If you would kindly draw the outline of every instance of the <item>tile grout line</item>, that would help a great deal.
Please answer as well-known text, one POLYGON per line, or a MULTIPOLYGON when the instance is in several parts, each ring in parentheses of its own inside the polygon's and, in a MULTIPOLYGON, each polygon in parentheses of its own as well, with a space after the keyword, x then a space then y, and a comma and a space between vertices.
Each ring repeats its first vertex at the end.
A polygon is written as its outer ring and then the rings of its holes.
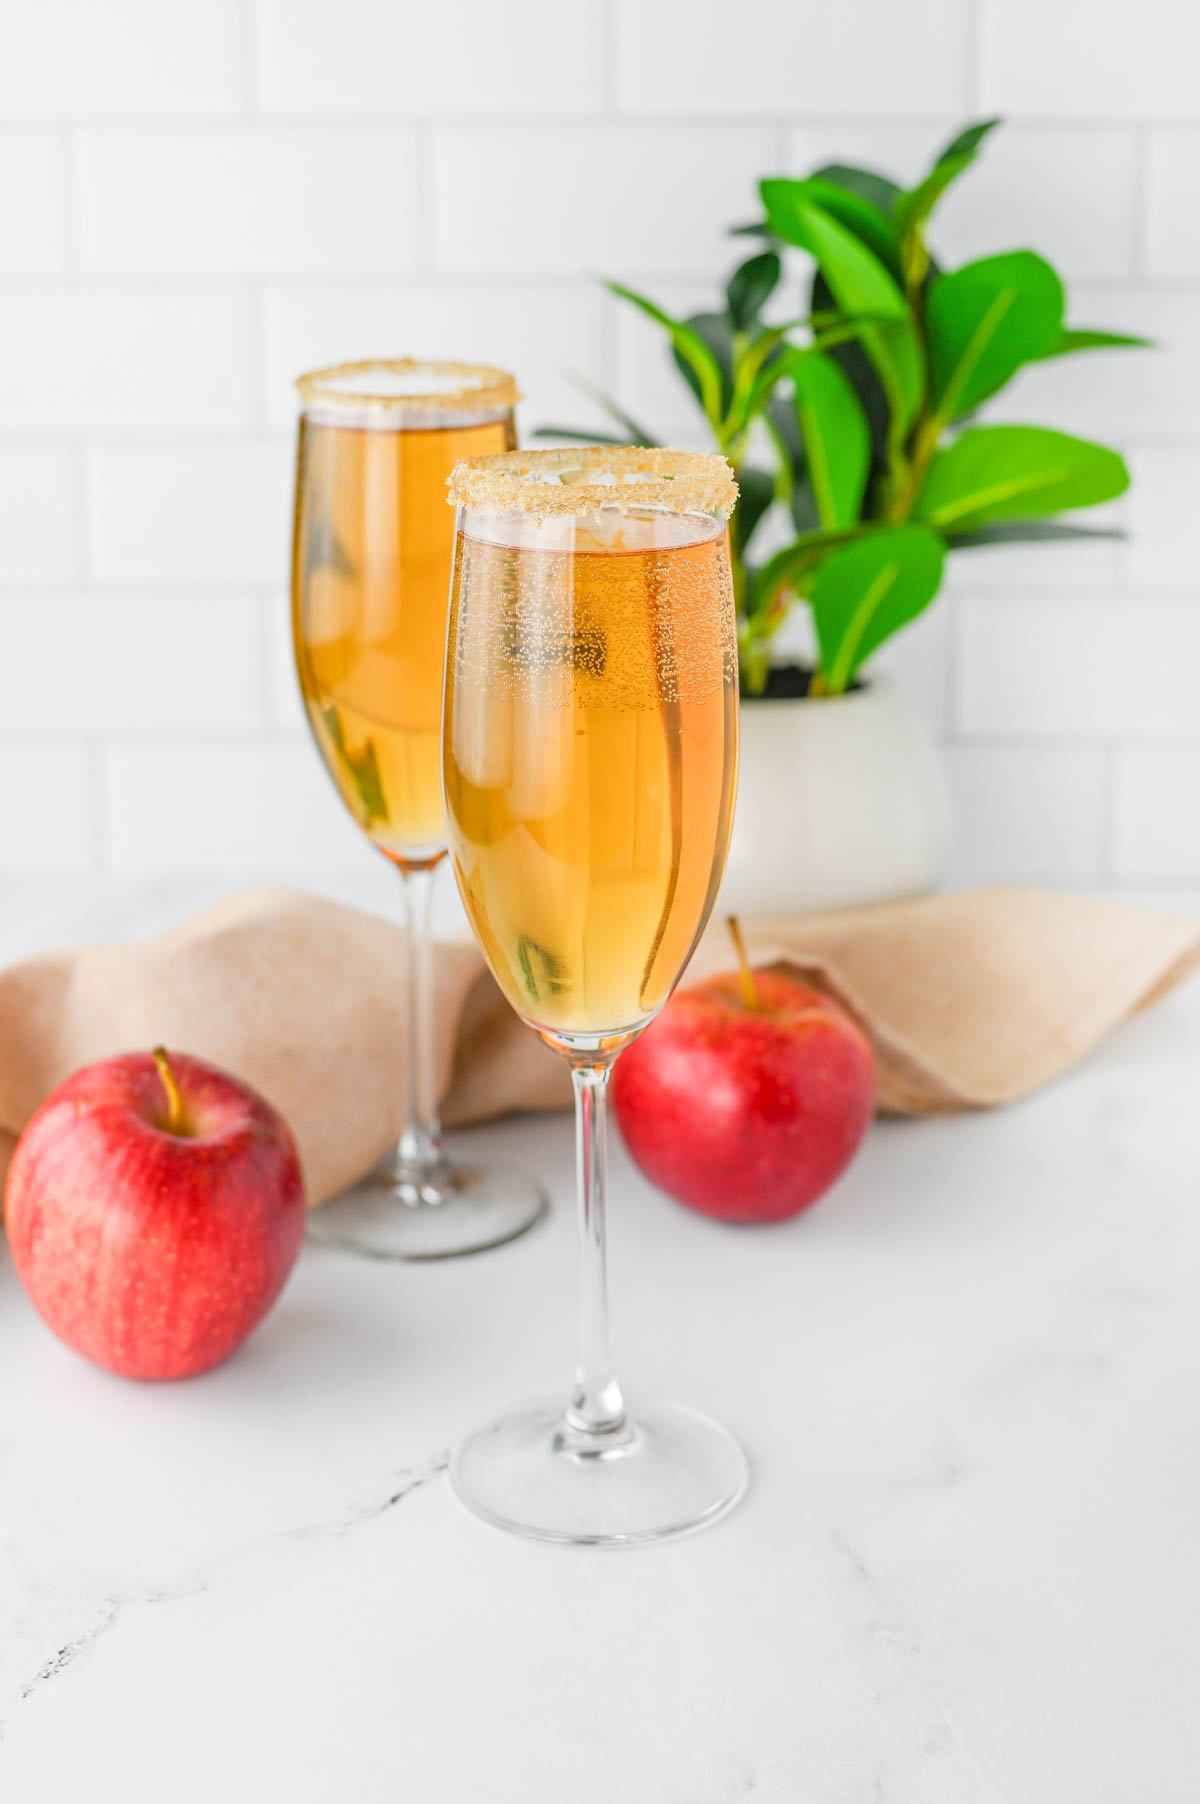
MULTIPOLYGON (((1103 752, 1115 745, 1110 730, 1101 729, 1058 736, 1047 730, 1016 735, 990 729, 974 732, 953 730, 942 736, 946 746, 957 750, 968 749, 986 752, 1024 752, 1041 755, 1066 751, 1103 752)), ((1200 731, 1190 738, 1140 738, 1123 742, 1161 750, 1200 751, 1200 731)))
POLYGON ((1105 749, 1104 800, 1102 819, 1102 877, 1109 882, 1115 880, 1119 865, 1120 811, 1119 806, 1119 777, 1120 747, 1110 742, 1105 749))
MULTIPOLYGON (((583 265, 549 268, 524 267, 489 270, 443 266, 432 260, 428 270, 416 271, 410 264, 387 271, 357 269, 346 265, 331 276, 327 267, 302 270, 285 268, 255 272, 255 279, 289 294, 309 294, 350 286, 372 292, 428 286, 457 286, 465 290, 523 286, 586 287, 593 271, 583 265)), ((245 268, 196 269, 181 265, 169 271, 128 270, 98 274, 72 272, 69 277, 15 272, 5 275, 1 292, 13 297, 72 292, 82 296, 227 294, 238 289, 248 277, 245 268)), ((1118 276, 1091 276, 1072 285, 1104 296, 1132 289, 1148 295, 1178 296, 1200 301, 1200 276, 1118 276)), ((627 263, 623 266, 638 280, 697 285, 711 283, 712 265, 627 263)))
POLYGON ((262 590, 258 597, 259 628, 258 637, 258 650, 260 662, 260 702, 263 732, 269 735, 278 731, 274 661, 275 610, 280 606, 278 592, 262 590))
MULTIPOLYGON (((564 269, 523 269, 493 273, 481 270, 448 268, 433 262, 426 271, 408 266, 381 274, 345 268, 332 276, 325 271, 264 273, 230 268, 217 273, 183 269, 166 274, 137 272, 75 282, 16 274, 3 278, 0 294, 12 299, 73 294, 85 300, 96 297, 168 297, 175 300, 217 296, 225 298, 243 291, 249 279, 289 296, 309 296, 350 289, 371 294, 439 288, 487 294, 491 290, 508 291, 530 287, 587 292, 595 276, 594 268, 582 264, 564 269)), ((709 287, 713 279, 711 266, 653 266, 628 262, 622 265, 632 278, 667 285, 709 287)), ((1200 299, 1200 284, 1186 284, 1187 288, 1200 299)))
POLYGON ((938 736, 943 744, 952 743, 959 728, 960 665, 962 660, 962 611, 961 598, 951 590, 944 598, 947 615, 947 649, 942 698, 943 723, 938 736))
POLYGON ((601 296, 600 319, 601 341, 601 366, 604 372, 605 392, 620 404, 624 403, 620 390, 621 371, 619 319, 616 298, 605 291, 601 296))
MULTIPOLYGON (((752 108, 723 110, 619 110, 608 116, 601 109, 583 113, 576 106, 563 111, 467 112, 384 109, 338 112, 284 109, 250 113, 244 105, 240 112, 81 116, 77 113, 47 111, 20 118, 0 119, 0 143, 6 134, 82 126, 96 134, 143 134, 230 130, 245 126, 268 133, 273 128, 337 131, 404 129, 418 122, 454 130, 529 129, 551 132, 602 128, 706 131, 762 128, 763 114, 752 108)), ((1151 128, 1197 130, 1195 111, 1151 112, 1135 108, 1079 114, 1022 109, 1004 116, 1013 127, 1083 133, 1107 129, 1151 128)), ((915 112, 832 108, 812 105, 785 115, 790 126, 818 125, 843 128, 848 131, 920 128, 944 129, 953 107, 924 107, 915 112)))
POLYGON ((63 235, 65 286, 77 285, 83 275, 80 237, 79 174, 79 130, 73 125, 66 125, 60 130, 58 139, 60 160, 59 183, 59 202, 63 235))
POLYGON ((90 490, 87 441, 81 436, 76 436, 68 441, 70 504, 73 528, 72 560, 75 574, 73 589, 86 592, 93 584, 94 563, 90 519, 90 490))
POLYGON ((259 36, 259 16, 256 0, 241 0, 240 15, 243 103, 249 118, 256 121, 262 117, 261 66, 259 36))
POLYGON ((412 125, 414 147, 413 170, 413 277, 416 282, 437 280, 436 237, 436 192, 438 176, 436 129, 430 122, 416 121, 412 125))
MULTIPOLYGON (((260 447, 279 449, 290 443, 292 421, 280 428, 270 424, 263 430, 251 433, 243 419, 225 427, 167 428, 154 426, 126 428, 98 425, 84 421, 24 427, 0 424, 0 448, 16 448, 29 444, 61 444, 77 433, 86 432, 89 444, 97 448, 191 447, 217 449, 252 442, 260 447)), ((1194 434, 1154 435, 1140 432, 1129 441, 1133 451, 1154 450, 1194 456, 1200 449, 1200 438, 1194 434)), ((1014 581, 1011 585, 988 581, 987 592, 1022 594, 1027 585, 1014 581)), ((1194 577, 1190 574, 1183 580, 1191 592, 1195 589, 1194 577)), ((1087 587, 1073 584, 1072 593, 1087 587)))
POLYGON ((971 118, 978 118, 982 105, 980 97, 983 85, 983 23, 981 15, 982 0, 967 0, 965 11, 965 25, 964 34, 966 107, 971 118))
POLYGON ((618 0, 601 0, 602 65, 601 96, 602 114, 606 121, 614 121, 620 118, 619 95, 619 69, 621 26, 618 0))
POLYGON ((254 443, 267 437, 270 414, 268 387, 268 370, 265 290, 263 284, 250 279, 246 285, 246 335, 249 383, 249 412, 247 425, 241 434, 231 435, 230 444, 254 443))
POLYGON ((110 815, 110 774, 108 768, 109 735, 95 734, 88 737, 89 798, 91 806, 91 867, 98 873, 108 874, 110 870, 109 853, 111 820, 110 815))
POLYGON ((80 729, 68 723, 42 728, 31 725, 24 728, 0 729, 0 749, 56 746, 64 744, 92 745, 105 752, 126 749, 149 751, 166 748, 205 749, 251 748, 261 745, 304 743, 304 727, 248 725, 176 728, 166 724, 139 726, 110 722, 80 729))
POLYGON ((1135 134, 1134 220, 1131 265, 1134 282, 1144 284, 1150 281, 1149 272, 1151 257, 1151 219, 1153 192, 1152 181, 1152 142, 1149 128, 1144 124, 1137 127, 1135 134))
MULTIPOLYGON (((1111 726, 1058 734, 1043 727, 1032 731, 984 729, 974 730, 949 726, 934 734, 945 748, 1051 755, 1069 751, 1153 752, 1200 757, 1200 729, 1189 735, 1180 731, 1132 731, 1114 740, 1111 726)), ((65 721, 50 725, 0 726, 0 747, 79 741, 95 734, 106 742, 152 746, 157 743, 203 745, 254 743, 277 734, 293 740, 299 731, 296 727, 237 723, 226 725, 176 727, 165 723, 132 726, 116 722, 83 728, 65 721)), ((280 605, 278 595, 265 611, 269 619, 271 605, 280 605)))

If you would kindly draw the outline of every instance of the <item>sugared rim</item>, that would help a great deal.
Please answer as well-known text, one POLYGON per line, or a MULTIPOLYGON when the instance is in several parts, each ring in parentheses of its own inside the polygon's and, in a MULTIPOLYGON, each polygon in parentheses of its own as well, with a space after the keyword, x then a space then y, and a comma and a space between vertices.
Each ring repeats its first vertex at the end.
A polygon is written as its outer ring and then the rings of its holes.
POLYGON ((674 449, 598 446, 538 451, 515 451, 463 460, 456 464, 448 481, 450 503, 497 513, 521 512, 539 518, 583 515, 606 507, 625 513, 647 507, 679 512, 718 513, 728 519, 739 494, 731 467, 722 456, 674 449))
POLYGON ((365 411, 463 414, 509 410, 521 397, 513 376, 495 367, 454 361, 408 358, 374 358, 322 368, 299 376, 295 384, 304 405, 358 413, 365 411))

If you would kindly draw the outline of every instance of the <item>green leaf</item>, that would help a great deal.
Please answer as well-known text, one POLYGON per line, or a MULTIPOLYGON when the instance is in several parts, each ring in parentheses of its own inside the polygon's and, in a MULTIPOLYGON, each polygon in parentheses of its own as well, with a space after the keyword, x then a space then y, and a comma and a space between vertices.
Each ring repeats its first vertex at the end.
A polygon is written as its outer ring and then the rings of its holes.
POLYGON ((908 305, 889 272, 855 235, 824 209, 795 193, 800 184, 766 179, 760 187, 769 218, 782 237, 808 250, 814 256, 840 310, 850 317, 867 313, 893 322, 869 327, 862 332, 862 346, 876 369, 887 395, 893 432, 898 436, 906 431, 917 411, 923 390, 922 354, 908 305))
POLYGON ((788 507, 798 532, 804 532, 819 525, 815 502, 808 479, 804 448, 794 407, 781 392, 775 392, 763 408, 762 419, 776 450, 778 465, 776 477, 776 494, 788 507))
POLYGON ((980 144, 999 121, 993 118, 968 128, 957 136, 940 152, 926 176, 913 189, 897 198, 894 205, 894 215, 901 237, 901 261, 910 292, 923 282, 930 267, 930 260, 923 236, 924 226, 943 194, 974 161, 980 144))
MULTIPOLYGON (((887 466, 889 413, 887 397, 877 371, 860 342, 850 341, 828 351, 850 381, 869 424, 872 448, 872 469, 882 472, 887 466)), ((815 312, 832 306, 833 296, 819 269, 814 274, 811 304, 815 312)))
POLYGON ((645 447, 655 446, 660 441, 600 389, 584 378, 575 375, 573 379, 576 386, 611 417, 627 436, 623 442, 645 447))
POLYGON ((388 810, 373 740, 368 737, 364 742, 362 751, 353 755, 347 748, 340 716, 332 704, 321 709, 323 720, 334 748, 355 789, 361 809, 363 827, 369 829, 376 821, 388 819, 388 810))
POLYGON ((809 248, 804 225, 797 222, 798 209, 814 205, 834 219, 871 251, 875 258, 894 276, 900 275, 900 237, 893 222, 875 203, 856 190, 817 175, 806 179, 776 178, 760 185, 769 222, 776 234, 788 242, 809 248), (772 190, 772 199, 768 199, 767 188, 772 190))
POLYGON ((621 284, 609 281, 606 285, 614 295, 629 302, 670 333, 673 349, 695 376, 701 404, 708 419, 715 424, 720 420, 722 408, 722 373, 719 363, 703 337, 687 322, 676 320, 648 298, 621 284))
POLYGON ((767 250, 741 264, 729 279, 726 290, 727 310, 734 329, 740 332, 749 331, 757 321, 766 302, 778 284, 782 269, 781 259, 775 250, 767 250))
POLYGON ((1130 481, 1122 457, 1108 448, 1049 429, 1016 425, 971 428, 935 456, 916 500, 914 515, 946 532, 959 532, 996 521, 1030 518, 1105 502, 1124 492, 1130 481))
POLYGON ((318 504, 313 506, 308 514, 304 540, 303 561, 305 580, 309 581, 318 571, 326 571, 340 577, 346 577, 355 575, 355 566, 336 532, 329 512, 318 504))
POLYGON ((1134 335, 1091 329, 1063 328, 1056 341, 1046 350, 1039 355, 1042 360, 1094 349, 1123 348, 1158 348, 1155 340, 1134 335))
POLYGON ((913 189, 906 193, 896 204, 896 221, 902 233, 908 235, 920 230, 945 191, 974 161, 973 153, 940 160, 924 179, 913 189))
POLYGON ((745 334, 730 335, 731 389, 724 422, 725 441, 727 446, 734 444, 761 411, 780 377, 780 360, 790 354, 786 339, 788 331, 811 322, 804 320, 793 320, 766 330, 761 330, 748 339, 745 334))
POLYGON ((730 523, 731 533, 737 549, 743 556, 757 526, 776 498, 776 480, 770 472, 743 465, 737 472, 739 495, 730 523))
MULTIPOLYGON (((879 318, 906 321, 909 316, 903 295, 887 269, 856 234, 827 207, 818 204, 809 196, 812 184, 772 177, 759 185, 769 222, 781 238, 808 251, 816 259, 843 314, 869 313, 879 318)), ((824 183, 830 193, 841 192, 824 183)))
POLYGON ((1045 355, 1061 334, 1064 299, 1061 281, 1050 265, 1031 251, 1018 251, 982 259, 935 279, 929 287, 925 310, 933 398, 937 417, 947 423, 969 412, 1006 383, 1023 363, 1045 355))
POLYGON ((848 188, 817 175, 806 179, 801 185, 807 198, 835 218, 865 244, 893 275, 899 271, 899 233, 890 215, 858 189, 848 188))
POLYGON ((789 509, 797 534, 804 535, 819 529, 821 523, 815 495, 809 478, 806 472, 803 478, 795 482, 789 500, 789 509))
POLYGON ((874 171, 841 164, 829 164, 814 172, 814 178, 846 190, 870 202, 886 217, 891 218, 895 202, 902 192, 898 184, 874 171))
POLYGON ((796 540, 773 554, 765 563, 752 573, 747 608, 747 614, 765 613, 780 590, 792 586, 830 551, 862 535, 863 529, 855 527, 827 531, 817 528, 800 532, 796 540))
MULTIPOLYGON (((731 400, 733 380, 733 328, 726 313, 709 311, 693 314, 681 323, 696 334, 708 348, 715 360, 720 373, 720 412, 726 412, 731 400)), ((678 346, 672 344, 672 359, 706 413, 702 384, 678 346)), ((717 423, 709 416, 711 424, 717 423)))
POLYGON ((829 553, 818 567, 809 592, 827 693, 843 694, 865 657, 926 608, 940 586, 945 548, 939 535, 925 527, 903 526, 868 535, 829 553))
POLYGON ((778 344, 762 362, 757 374, 743 382, 742 375, 750 367, 749 356, 740 363, 734 398, 727 420, 727 427, 734 435, 743 432, 749 423, 758 416, 781 381, 792 374, 797 365, 820 352, 823 347, 831 347, 865 337, 868 327, 867 321, 847 320, 815 334, 809 345, 778 344))
POLYGON ((935 167, 940 163, 967 155, 973 156, 986 137, 1003 121, 1000 117, 993 117, 966 128, 947 144, 942 150, 935 161, 935 167))
POLYGON ((954 550, 989 546, 1001 543, 1094 540, 1123 540, 1128 536, 1122 529, 1080 526, 1052 520, 1018 520, 1001 522, 961 532, 951 531, 945 535, 954 550))
POLYGON ((805 449, 808 472, 822 527, 842 526, 858 520, 871 459, 871 444, 868 423, 849 380, 831 357, 819 352, 797 363, 792 370, 797 415, 805 449))
POLYGON ((804 449, 793 407, 788 402, 781 391, 771 396, 764 409, 764 419, 779 448, 781 457, 787 457, 793 476, 797 478, 803 475, 805 467, 804 449))
POLYGON ((577 375, 572 378, 575 385, 614 420, 621 429, 623 435, 618 438, 611 434, 551 425, 536 428, 533 436, 544 438, 552 437, 566 439, 572 442, 604 444, 631 444, 647 448, 660 442, 601 390, 585 379, 577 375))
POLYGON ((519 935, 517 943, 518 960, 527 992, 535 1001, 542 995, 557 995, 568 989, 563 961, 529 936, 519 935))

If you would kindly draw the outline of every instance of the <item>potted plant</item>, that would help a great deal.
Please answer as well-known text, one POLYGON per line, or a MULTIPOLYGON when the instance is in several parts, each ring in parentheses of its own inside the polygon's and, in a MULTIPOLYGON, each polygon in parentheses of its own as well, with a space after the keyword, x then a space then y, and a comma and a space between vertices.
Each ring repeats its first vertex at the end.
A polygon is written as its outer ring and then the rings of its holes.
MULTIPOLYGON (((761 182, 762 219, 734 230, 764 245, 732 272, 719 308, 680 320, 619 282, 607 286, 661 327, 715 444, 735 467, 741 495, 731 525, 732 572, 738 616, 743 755, 738 810, 727 885, 728 899, 761 909, 865 903, 933 885, 944 857, 948 819, 940 766, 932 743, 893 689, 863 670, 874 652, 927 608, 941 586, 947 554, 1001 542, 1098 536, 1102 532, 1056 516, 1113 499, 1129 485, 1125 463, 1114 450, 1041 426, 977 423, 978 410, 1027 364, 1102 347, 1143 345, 1135 336, 1067 327, 1063 282, 1047 260, 1029 250, 1003 252, 945 271, 931 254, 926 234, 939 197, 970 166, 997 120, 971 125, 946 146, 922 181, 907 190, 872 170, 831 164, 805 179, 769 178, 761 182), (802 318, 765 319, 793 246, 811 261, 810 301, 802 318), (800 604, 810 609, 817 655, 811 669, 774 660, 778 629, 800 604)), ((597 396, 621 431, 617 436, 547 426, 545 436, 647 444, 660 441, 605 396, 597 396)))

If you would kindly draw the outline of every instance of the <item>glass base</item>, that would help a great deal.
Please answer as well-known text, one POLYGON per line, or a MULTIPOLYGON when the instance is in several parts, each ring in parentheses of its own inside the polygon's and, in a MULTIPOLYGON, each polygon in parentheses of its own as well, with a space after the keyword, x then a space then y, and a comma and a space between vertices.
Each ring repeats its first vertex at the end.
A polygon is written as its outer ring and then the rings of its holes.
POLYGON ((549 1203, 544 1192, 529 1178, 518 1172, 446 1162, 437 1169, 436 1176, 407 1167, 393 1155, 383 1166, 309 1215, 308 1238, 362 1256, 383 1260, 428 1260, 460 1256, 498 1246, 523 1234, 546 1214, 549 1203))
POLYGON ((458 1497, 472 1512, 494 1525, 535 1539, 587 1545, 634 1545, 676 1536, 716 1520, 741 1500, 748 1483, 747 1461, 736 1441, 719 1425, 687 1407, 668 1402, 652 1402, 635 1409, 622 1427, 608 1435, 582 1435, 571 1429, 560 1404, 533 1405, 513 1413, 467 1437, 451 1454, 450 1477, 458 1497))

